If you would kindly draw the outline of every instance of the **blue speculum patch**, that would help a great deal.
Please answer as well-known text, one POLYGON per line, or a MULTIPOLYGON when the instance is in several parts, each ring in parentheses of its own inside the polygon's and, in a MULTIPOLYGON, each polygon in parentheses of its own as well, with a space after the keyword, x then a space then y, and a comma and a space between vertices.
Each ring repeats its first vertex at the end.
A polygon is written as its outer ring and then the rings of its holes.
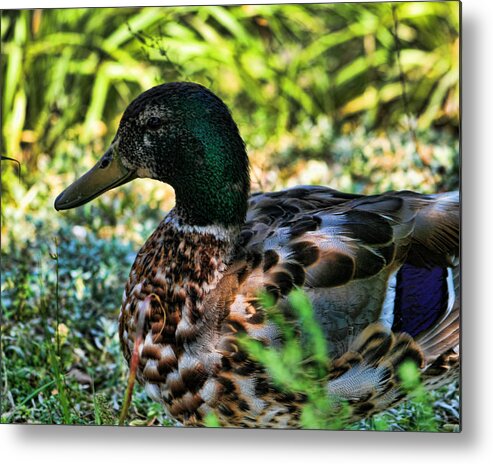
POLYGON ((417 267, 410 264, 404 264, 398 272, 396 286, 396 295, 394 307, 394 322, 392 330, 400 332, 404 331, 415 337, 433 325, 447 310, 449 292, 447 284, 448 269, 442 267, 424 268, 417 267))

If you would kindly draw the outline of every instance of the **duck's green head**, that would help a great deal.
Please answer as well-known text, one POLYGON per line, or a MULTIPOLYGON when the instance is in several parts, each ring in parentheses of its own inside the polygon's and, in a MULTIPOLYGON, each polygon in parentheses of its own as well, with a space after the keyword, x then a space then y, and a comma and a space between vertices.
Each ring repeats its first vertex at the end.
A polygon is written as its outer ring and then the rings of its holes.
POLYGON ((229 226, 242 223, 245 217, 249 187, 248 161, 243 141, 226 105, 210 91, 198 84, 181 82, 164 84, 148 90, 135 99, 125 111, 116 135, 109 149, 93 168, 59 195, 55 202, 55 209, 64 210, 83 205, 106 191, 138 177, 156 179, 171 185, 176 192, 176 213, 186 223, 192 225, 204 225, 217 224, 229 226))

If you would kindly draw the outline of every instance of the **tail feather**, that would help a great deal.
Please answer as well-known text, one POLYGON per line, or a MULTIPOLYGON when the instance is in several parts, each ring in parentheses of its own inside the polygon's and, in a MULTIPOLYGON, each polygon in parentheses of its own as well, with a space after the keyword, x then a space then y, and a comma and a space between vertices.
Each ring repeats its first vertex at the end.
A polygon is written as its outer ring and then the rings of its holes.
POLYGON ((399 373, 400 365, 409 360, 414 361, 422 373, 422 379, 425 387, 434 388, 447 382, 458 372, 459 356, 456 347, 458 340, 458 306, 435 327, 421 337, 425 341, 422 345, 419 339, 415 340, 407 333, 395 333, 380 323, 371 324, 354 340, 347 352, 332 363, 327 392, 334 398, 348 401, 352 408, 352 417, 354 420, 366 417, 395 405, 407 397, 407 393, 402 385, 399 373))
POLYGON ((422 349, 427 363, 433 362, 437 357, 451 349, 453 349, 459 345, 460 337, 460 308, 458 300, 449 314, 445 316, 443 320, 430 330, 417 338, 416 340, 422 349))
POLYGON ((408 257, 409 262, 418 266, 426 266, 433 265, 448 266, 453 265, 459 253, 460 231, 460 214, 459 205, 460 201, 459 192, 455 191, 428 196, 424 201, 422 197, 416 199, 417 202, 424 202, 416 218, 411 247, 408 257))
POLYGON ((416 362, 419 367, 424 367, 424 357, 417 343, 407 333, 395 334, 380 323, 375 323, 367 327, 354 341, 347 352, 333 362, 328 388, 329 394, 336 398, 348 401, 353 407, 353 419, 365 417, 380 411, 397 402, 406 395, 399 388, 400 381, 398 373, 399 366, 405 361, 410 359, 416 362))
POLYGON ((449 382, 454 378, 458 377, 460 362, 459 348, 460 342, 460 308, 459 301, 457 300, 451 313, 445 316, 443 320, 435 327, 427 333, 417 339, 418 343, 422 347, 426 362, 426 366, 422 376, 425 386, 429 388, 436 388, 449 382))
POLYGON ((451 349, 441 355, 430 365, 424 371, 422 376, 424 385, 429 388, 436 388, 446 384, 458 375, 460 364, 460 356, 457 348, 455 349, 451 349))

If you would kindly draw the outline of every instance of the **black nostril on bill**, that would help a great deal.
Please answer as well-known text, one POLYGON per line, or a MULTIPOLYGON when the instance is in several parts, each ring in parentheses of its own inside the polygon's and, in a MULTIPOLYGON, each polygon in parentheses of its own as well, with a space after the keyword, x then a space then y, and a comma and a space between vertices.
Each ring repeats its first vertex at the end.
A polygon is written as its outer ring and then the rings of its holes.
POLYGON ((106 158, 104 160, 103 158, 100 164, 100 168, 103 169, 104 169, 109 166, 110 162, 110 160, 106 158))

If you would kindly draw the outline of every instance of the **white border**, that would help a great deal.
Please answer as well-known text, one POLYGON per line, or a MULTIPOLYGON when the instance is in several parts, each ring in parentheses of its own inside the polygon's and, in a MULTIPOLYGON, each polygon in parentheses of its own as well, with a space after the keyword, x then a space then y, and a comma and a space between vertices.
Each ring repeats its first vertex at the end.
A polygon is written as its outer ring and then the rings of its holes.
MULTIPOLYGON (((161 464, 227 462, 238 463, 342 463, 380 464, 388 462, 411 463, 483 464, 491 461, 493 454, 492 370, 493 306, 490 295, 492 254, 491 237, 493 225, 489 219, 492 213, 490 194, 493 172, 493 68, 492 64, 493 30, 493 2, 482 0, 463 0, 463 196, 463 379, 463 432, 459 434, 436 434, 356 432, 329 432, 237 430, 130 429, 88 427, 0 425, 0 459, 4 462, 19 462, 54 463, 58 462, 128 464, 144 462, 161 464)), ((72 1, 18 0, 2 8, 66 7, 207 4, 211 1, 132 1, 114 0, 72 1)), ((235 1, 218 3, 249 3, 235 1)), ((251 3, 268 3, 263 0, 251 3)))

